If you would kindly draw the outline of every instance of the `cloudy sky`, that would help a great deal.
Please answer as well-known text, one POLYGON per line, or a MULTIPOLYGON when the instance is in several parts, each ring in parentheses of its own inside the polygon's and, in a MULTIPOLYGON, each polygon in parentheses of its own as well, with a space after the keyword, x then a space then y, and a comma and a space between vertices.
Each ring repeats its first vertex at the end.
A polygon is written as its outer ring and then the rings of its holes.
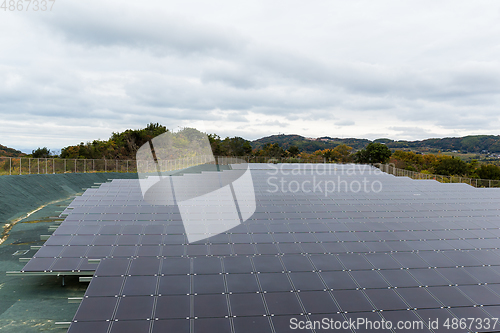
POLYGON ((26 10, 27 0, 22 11, 0 9, 0 144, 27 151, 42 145, 57 150, 65 146, 96 139, 107 139, 113 131, 144 127, 151 122, 158 122, 172 129, 187 126, 196 127, 225 136, 240 136, 249 139, 280 133, 310 136, 354 137, 373 139, 384 137, 409 140, 475 134, 500 134, 500 1, 424 0, 353 0, 271 0, 234 1, 224 0, 137 1, 55 0, 51 11, 26 10))

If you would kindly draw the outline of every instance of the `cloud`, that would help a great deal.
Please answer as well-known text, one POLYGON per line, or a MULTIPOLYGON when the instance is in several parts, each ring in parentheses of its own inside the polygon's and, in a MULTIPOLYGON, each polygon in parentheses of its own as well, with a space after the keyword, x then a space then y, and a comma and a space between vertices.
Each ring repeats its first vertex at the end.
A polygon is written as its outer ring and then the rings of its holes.
POLYGON ((351 126, 355 125, 355 122, 351 120, 341 120, 343 121, 339 121, 335 122, 335 125, 338 126, 342 127, 343 126, 351 126))
POLYGON ((208 25, 201 22, 194 22, 186 18, 169 14, 168 10, 160 10, 128 2, 111 2, 105 3, 93 1, 83 3, 69 3, 64 5, 64 10, 54 11, 52 16, 37 18, 54 32, 61 36, 69 43, 75 43, 97 48, 107 48, 115 46, 145 50, 159 56, 179 55, 184 56, 195 56, 199 53, 221 53, 234 52, 244 47, 246 39, 233 30, 228 30, 213 24, 208 25))
POLYGON ((208 68, 202 73, 201 78, 202 84, 220 83, 236 89, 247 89, 260 87, 261 88, 265 87, 265 82, 255 74, 243 68, 235 66, 234 64, 223 66, 219 66, 208 68))
POLYGON ((55 4, 53 10, 42 15, 11 15, 0 21, 0 30, 9 32, 0 36, 4 52, 0 53, 0 115, 4 121, 0 126, 0 143, 23 148, 43 144, 55 148, 101 137, 108 138, 112 131, 143 127, 150 122, 160 122, 171 128, 204 122, 211 131, 230 136, 243 136, 250 139, 282 132, 313 136, 385 137, 413 139, 435 136, 478 134, 497 134, 500 123, 498 108, 500 100, 500 50, 497 46, 500 29, 498 6, 488 1, 473 3, 444 1, 437 3, 426 0, 404 5, 382 0, 375 5, 371 2, 319 1, 314 7, 295 0, 268 2, 259 0, 242 4, 224 0, 215 0, 210 3, 194 0, 173 3, 89 0, 85 2, 63 2, 55 4), (42 125, 46 127, 64 134, 44 133, 42 125))
POLYGON ((424 128, 420 127, 409 127, 399 126, 395 126, 393 127, 389 127, 388 129, 397 133, 398 137, 404 140, 411 140, 411 138, 418 137, 426 137, 431 138, 436 136, 436 134, 424 128))

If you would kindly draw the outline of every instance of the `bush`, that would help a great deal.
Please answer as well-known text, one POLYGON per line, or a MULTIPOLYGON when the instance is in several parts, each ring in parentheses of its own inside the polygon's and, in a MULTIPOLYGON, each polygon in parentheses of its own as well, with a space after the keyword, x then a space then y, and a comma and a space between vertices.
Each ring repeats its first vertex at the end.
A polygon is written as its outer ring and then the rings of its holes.
POLYGON ((476 173, 480 179, 488 179, 499 180, 500 178, 500 167, 493 165, 489 164, 491 165, 481 165, 476 171, 476 173))
POLYGON ((35 150, 32 151, 32 157, 35 158, 47 158, 51 156, 51 154, 50 150, 46 147, 40 148, 40 147, 35 150))
POLYGON ((10 167, 10 163, 9 159, 5 159, 5 162, 3 162, 2 167, 3 170, 5 171, 9 171, 10 167))
POLYGON ((435 168, 435 173, 441 175, 448 175, 446 176, 455 175, 465 175, 467 172, 467 163, 457 158, 451 157, 453 158, 445 158, 440 160, 437 164, 435 168))
POLYGON ((384 144, 379 143, 375 142, 370 142, 366 148, 359 151, 355 154, 355 161, 359 163, 385 163, 388 161, 392 154, 389 148, 384 144))

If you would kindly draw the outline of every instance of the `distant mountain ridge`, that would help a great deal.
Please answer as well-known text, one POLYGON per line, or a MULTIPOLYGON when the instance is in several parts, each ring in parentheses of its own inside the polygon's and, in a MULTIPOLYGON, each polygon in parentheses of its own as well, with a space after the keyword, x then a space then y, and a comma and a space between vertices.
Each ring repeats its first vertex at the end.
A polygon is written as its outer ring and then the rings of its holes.
POLYGON ((301 151, 310 152, 326 149, 332 149, 338 145, 343 144, 349 145, 355 149, 362 149, 372 141, 365 139, 348 138, 344 139, 327 137, 315 138, 308 138, 298 135, 287 135, 281 134, 279 135, 274 135, 258 139, 251 142, 252 148, 257 149, 262 148, 265 144, 270 143, 272 144, 277 143, 285 149, 287 149, 291 146, 297 146, 301 151))
POLYGON ((18 150, 4 146, 0 144, 0 157, 17 157, 27 155, 18 150))
MULTIPOLYGON (((414 149, 425 150, 425 149, 445 151, 459 151, 473 153, 489 152, 490 153, 500 153, 500 135, 470 135, 472 136, 458 137, 434 138, 422 140, 410 141, 401 140, 397 141, 385 138, 377 139, 373 141, 386 144, 389 148, 400 149, 414 149)), ((336 138, 330 137, 308 138, 298 135, 288 135, 280 134, 261 138, 251 142, 252 148, 260 148, 267 143, 277 143, 286 149, 291 146, 297 146, 301 151, 312 152, 322 149, 331 149, 340 144, 345 144, 352 147, 357 150, 365 147, 371 140, 366 139, 348 138, 336 138)))
POLYGON ((459 137, 435 138, 427 139, 419 141, 392 141, 386 142, 387 146, 391 148, 429 148, 438 149, 444 151, 454 150, 472 153, 479 153, 483 152, 498 153, 500 152, 500 135, 470 135, 472 136, 459 137))

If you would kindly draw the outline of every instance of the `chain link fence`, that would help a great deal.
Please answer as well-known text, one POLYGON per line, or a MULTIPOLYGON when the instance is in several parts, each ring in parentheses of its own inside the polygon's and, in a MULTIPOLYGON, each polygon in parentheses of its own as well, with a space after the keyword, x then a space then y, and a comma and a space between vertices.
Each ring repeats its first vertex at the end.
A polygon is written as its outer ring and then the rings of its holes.
MULTIPOLYGON (((154 164, 154 161, 121 160, 99 159, 62 159, 54 158, 0 157, 0 175, 19 175, 42 174, 81 173, 113 172, 132 173, 137 173, 137 167, 138 163, 143 165, 154 164)), ((170 171, 179 170, 202 164, 216 164, 213 156, 210 160, 207 156, 197 156, 172 160, 165 160, 157 162, 162 171, 170 171)), ((236 163, 241 163, 242 158, 224 157, 216 157, 217 164, 221 165, 226 165, 236 163)))
POLYGON ((95 159, 69 159, 47 158, 36 158, 0 157, 0 175, 19 175, 42 174, 78 173, 107 172, 129 172, 133 173, 137 172, 136 161, 130 160, 117 160, 95 159))
POLYGON ((464 183, 472 186, 478 188, 500 188, 500 180, 494 180, 471 178, 464 177, 458 176, 450 176, 431 174, 416 172, 408 170, 396 168, 393 164, 373 164, 382 171, 389 174, 400 177, 408 177, 412 179, 427 179, 434 180, 438 181, 442 183, 464 183))
MULTIPOLYGON (((19 175, 42 174, 79 173, 113 172, 137 173, 137 160, 86 159, 35 158, 23 157, 0 157, 0 175, 19 175)), ((261 156, 253 156, 233 157, 219 156, 211 159, 205 156, 196 156, 181 159, 158 161, 162 170, 167 171, 178 170, 202 164, 212 164, 227 165, 237 163, 244 161, 248 163, 324 163, 328 161, 321 157, 315 156, 307 159, 287 157, 286 158, 261 156)), ((154 163, 151 161, 138 161, 143 164, 154 163)))
MULTIPOLYGON (((0 175, 56 174, 65 173, 85 173, 108 172, 137 173, 137 167, 138 161, 132 160, 88 159, 31 158, 26 157, 0 157, 0 175)), ((244 161, 248 163, 329 163, 329 161, 320 156, 312 156, 308 158, 253 156, 233 157, 219 156, 212 159, 206 156, 195 156, 181 159, 163 161, 159 161, 162 171, 168 171, 179 170, 202 164, 210 164, 227 165, 237 163, 244 161)), ((456 176, 450 176, 422 173, 397 168, 391 164, 375 164, 374 166, 389 174, 417 179, 430 179, 445 183, 465 183, 478 188, 500 188, 500 180, 492 180, 471 178, 456 176)), ((155 163, 151 161, 139 161, 139 163, 155 163)))

